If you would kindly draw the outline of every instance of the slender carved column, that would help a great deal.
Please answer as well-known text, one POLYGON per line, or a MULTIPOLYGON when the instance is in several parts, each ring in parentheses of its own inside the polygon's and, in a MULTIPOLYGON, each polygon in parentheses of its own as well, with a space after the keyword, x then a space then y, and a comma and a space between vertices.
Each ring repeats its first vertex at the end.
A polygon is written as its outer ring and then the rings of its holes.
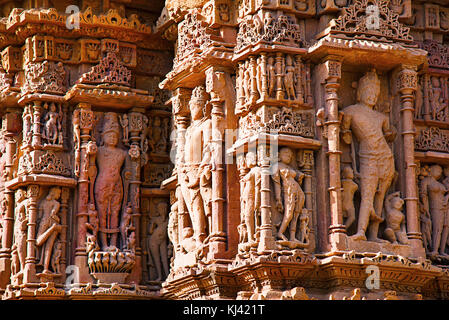
POLYGON ((33 128, 32 145, 34 149, 40 149, 42 146, 41 122, 42 109, 41 102, 39 101, 35 101, 33 107, 32 105, 33 115, 33 128))
POLYGON ((270 167, 270 146, 268 146, 266 141, 259 141, 258 150, 258 159, 260 164, 261 170, 261 203, 260 210, 261 214, 260 237, 258 248, 258 251, 261 252, 268 250, 274 250, 276 246, 273 234, 271 214, 271 204, 270 195, 271 197, 270 178, 271 174, 270 167))
POLYGON ((29 185, 27 193, 28 199, 27 214, 28 212, 27 237, 27 253, 25 261, 24 279, 24 283, 31 283, 36 281, 36 274, 35 265, 37 260, 36 257, 36 223, 38 211, 38 207, 37 200, 38 202, 40 188, 39 185, 29 185))
MULTIPOLYGON (((178 236, 179 234, 178 248, 174 248, 179 252, 181 251, 181 243, 183 239, 183 231, 184 227, 188 226, 187 222, 188 218, 188 212, 185 201, 182 195, 180 181, 184 178, 183 168, 184 160, 183 156, 184 152, 185 136, 189 122, 188 111, 188 104, 191 94, 191 90, 179 88, 174 92, 174 96, 172 99, 173 112, 176 126, 176 148, 175 171, 177 175, 176 195, 178 207, 178 236)), ((176 260, 175 265, 176 267, 176 260)))
POLYGON ((129 153, 131 157, 131 177, 128 203, 131 203, 133 212, 133 223, 136 230, 135 234, 136 240, 136 264, 129 278, 137 283, 140 282, 141 274, 141 260, 142 250, 140 244, 140 224, 141 220, 140 197, 140 191, 141 179, 140 174, 142 165, 142 161, 140 146, 140 134, 143 130, 143 112, 146 111, 142 108, 133 108, 129 114, 130 124, 129 123, 130 135, 130 149, 129 153))
MULTIPOLYGON (((5 187, 2 191, 4 197, 0 199, 1 202, 6 201, 6 212, 0 212, 3 216, 3 231, 2 242, 0 245, 0 289, 4 289, 10 280, 11 268, 11 250, 13 238, 14 210, 14 191, 13 191, 5 187)), ((12 108, 7 108, 6 113, 3 119, 4 138, 6 143, 5 148, 4 161, 5 172, 1 173, 3 175, 2 180, 5 182, 13 178, 13 164, 17 151, 17 146, 14 137, 20 132, 21 113, 20 109, 12 108)))
POLYGON ((332 251, 346 249, 346 230, 343 223, 341 193, 340 162, 341 152, 339 149, 340 123, 338 105, 339 98, 337 92, 340 86, 341 70, 341 61, 336 57, 328 57, 324 64, 326 72, 326 81, 324 85, 325 91, 325 104, 326 120, 324 124, 327 129, 329 176, 329 187, 331 224, 329 228, 331 248, 332 251))
MULTIPOLYGON (((77 246, 75 250, 75 264, 80 267, 80 281, 83 282, 90 281, 89 271, 87 267, 87 260, 85 244, 86 240, 86 228, 85 226, 88 219, 89 187, 89 175, 90 157, 88 153, 88 144, 91 139, 90 133, 93 128, 93 113, 90 109, 90 105, 82 103, 78 105, 78 108, 73 112, 79 112, 80 124, 80 134, 81 146, 80 159, 81 167, 78 180, 78 198, 76 219, 77 221, 77 246)), ((89 200, 93 202, 94 198, 89 200)))
POLYGON ((268 88, 267 61, 267 54, 265 53, 261 53, 261 67, 260 65, 261 71, 261 82, 262 98, 265 100, 268 96, 268 88))
POLYGON ((60 241, 62 244, 62 251, 60 261, 60 266, 63 279, 62 280, 64 281, 66 275, 65 272, 67 264, 66 252, 67 250, 67 235, 68 227, 67 223, 68 209, 68 202, 70 194, 70 190, 67 188, 62 188, 61 197, 61 209, 60 207, 61 223, 62 229, 60 235, 60 241))
POLYGON ((276 98, 279 100, 283 100, 284 98, 283 83, 282 85, 284 75, 283 72, 283 64, 284 60, 283 55, 281 52, 277 52, 276 55, 275 61, 276 79, 276 98))
POLYGON ((417 77, 416 67, 410 66, 403 66, 399 74, 398 85, 400 93, 401 103, 402 132, 401 133, 403 141, 403 153, 405 165, 405 196, 407 224, 407 235, 409 239, 415 256, 425 256, 424 249, 422 243, 422 235, 419 230, 418 205, 418 200, 416 178, 416 164, 414 156, 414 144, 415 130, 413 121, 414 115, 414 102, 415 98, 414 94, 417 89, 418 75, 417 77))
POLYGON ((314 251, 316 246, 315 239, 316 222, 316 218, 313 213, 313 202, 312 179, 312 172, 314 161, 313 151, 307 150, 303 150, 303 166, 302 170, 305 174, 304 181, 305 206, 308 211, 309 217, 309 227, 310 231, 309 238, 309 246, 307 247, 307 251, 312 252, 314 251))
MULTIPOLYGON (((206 90, 211 94, 212 112, 212 144, 213 156, 212 160, 213 164, 212 175, 212 228, 209 243, 209 258, 218 258, 226 251, 226 235, 224 231, 224 173, 223 148, 225 124, 223 105, 224 105, 224 99, 229 98, 223 95, 223 91, 226 85, 225 81, 224 72, 209 69, 206 73, 206 90)), ((251 61, 251 65, 255 63, 254 56, 251 61)))
POLYGON ((303 85, 303 71, 305 70, 302 70, 302 60, 300 55, 297 55, 296 58, 296 73, 297 77, 296 90, 296 99, 300 102, 298 103, 302 103, 304 102, 303 85))

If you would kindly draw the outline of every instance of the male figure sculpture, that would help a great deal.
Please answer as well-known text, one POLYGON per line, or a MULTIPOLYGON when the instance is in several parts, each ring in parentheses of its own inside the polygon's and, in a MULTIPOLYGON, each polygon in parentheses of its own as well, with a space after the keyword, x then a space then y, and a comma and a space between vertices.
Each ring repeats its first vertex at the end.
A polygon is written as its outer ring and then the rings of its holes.
POLYGON ((206 151, 210 147, 211 135, 211 126, 210 111, 207 107, 208 95, 203 85, 193 89, 192 97, 189 103, 191 114, 191 124, 186 131, 184 155, 184 165, 181 180, 180 178, 182 195, 187 206, 190 216, 194 233, 194 238, 199 246, 205 240, 206 236, 206 218, 203 197, 204 192, 201 192, 201 176, 205 174, 203 167, 210 167, 202 161, 210 160, 210 157, 205 157, 206 151))
POLYGON ((373 109, 378 99, 380 92, 380 81, 375 71, 369 71, 360 80, 357 93, 357 104, 344 108, 344 114, 342 128, 343 139, 347 144, 351 144, 353 135, 359 143, 360 183, 361 200, 357 232, 353 237, 354 240, 366 240, 366 231, 369 225, 368 240, 373 241, 383 242, 378 236, 379 223, 383 221, 381 216, 385 195, 392 182, 395 170, 393 154, 387 142, 393 140, 397 132, 391 127, 387 116, 373 109))
POLYGON ((117 245, 117 239, 119 231, 119 214, 121 207, 123 196, 123 185, 121 175, 121 169, 126 157, 126 151, 117 147, 120 135, 117 114, 113 113, 106 113, 104 119, 104 125, 102 135, 103 145, 98 148, 97 159, 97 163, 99 170, 95 185, 95 197, 100 225, 99 234, 102 250, 114 249, 117 245), (108 243, 108 235, 110 239, 108 243))

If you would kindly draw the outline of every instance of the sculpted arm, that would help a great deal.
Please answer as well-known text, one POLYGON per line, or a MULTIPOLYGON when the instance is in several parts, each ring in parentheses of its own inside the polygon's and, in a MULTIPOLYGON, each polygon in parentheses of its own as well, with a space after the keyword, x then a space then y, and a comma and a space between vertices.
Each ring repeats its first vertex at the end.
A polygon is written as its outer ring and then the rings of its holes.
POLYGON ((385 118, 382 127, 385 137, 385 139, 389 142, 395 141, 394 140, 395 138, 397 133, 396 129, 390 125, 390 123, 389 118, 385 116, 385 118))
POLYGON ((274 182, 275 196, 277 209, 280 211, 283 211, 283 208, 281 198, 281 184, 280 179, 279 168, 274 175, 272 177, 274 182))
POLYGON ((352 134, 350 128, 351 126, 352 116, 346 112, 343 115, 343 119, 341 127, 341 134, 342 132, 344 142, 349 145, 350 144, 352 143, 352 134))

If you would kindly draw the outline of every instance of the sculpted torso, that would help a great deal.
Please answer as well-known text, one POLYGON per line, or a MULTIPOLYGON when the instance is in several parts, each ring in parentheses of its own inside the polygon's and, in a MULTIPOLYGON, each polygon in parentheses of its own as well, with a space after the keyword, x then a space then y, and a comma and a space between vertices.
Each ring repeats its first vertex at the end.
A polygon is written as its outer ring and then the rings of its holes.
POLYGON ((371 155, 380 156, 393 157, 392 153, 384 137, 384 131, 388 126, 389 119, 384 115, 364 105, 357 104, 348 107, 343 110, 345 115, 351 117, 351 129, 353 134, 360 143, 359 152, 359 156, 367 156, 371 155))
POLYGON ((193 122, 191 126, 187 129, 186 134, 185 153, 185 157, 184 159, 186 164, 197 164, 201 163, 203 154, 203 146, 207 143, 209 130, 211 126, 211 119, 204 120, 206 121, 201 120, 193 122))

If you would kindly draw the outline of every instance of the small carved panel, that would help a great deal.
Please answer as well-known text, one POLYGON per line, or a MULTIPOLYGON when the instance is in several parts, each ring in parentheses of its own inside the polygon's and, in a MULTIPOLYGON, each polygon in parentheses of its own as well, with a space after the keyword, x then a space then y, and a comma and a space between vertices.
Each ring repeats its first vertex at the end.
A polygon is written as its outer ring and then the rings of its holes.
POLYGON ((235 49, 236 54, 240 52, 249 46, 253 46, 259 43, 271 45, 281 45, 295 47, 304 47, 304 32, 298 23, 296 16, 286 14, 281 12, 277 14, 271 11, 265 11, 261 10, 256 14, 246 16, 244 20, 239 23, 239 31, 237 35, 237 43, 235 49))
POLYGON ((300 55, 295 55, 278 53, 276 54, 262 54, 258 56, 251 56, 245 61, 239 62, 239 66, 236 79, 237 102, 236 109, 236 114, 250 110, 257 103, 271 103, 275 102, 285 104, 292 107, 297 107, 305 105, 309 106, 313 103, 311 91, 311 85, 310 66, 303 63, 300 55))

